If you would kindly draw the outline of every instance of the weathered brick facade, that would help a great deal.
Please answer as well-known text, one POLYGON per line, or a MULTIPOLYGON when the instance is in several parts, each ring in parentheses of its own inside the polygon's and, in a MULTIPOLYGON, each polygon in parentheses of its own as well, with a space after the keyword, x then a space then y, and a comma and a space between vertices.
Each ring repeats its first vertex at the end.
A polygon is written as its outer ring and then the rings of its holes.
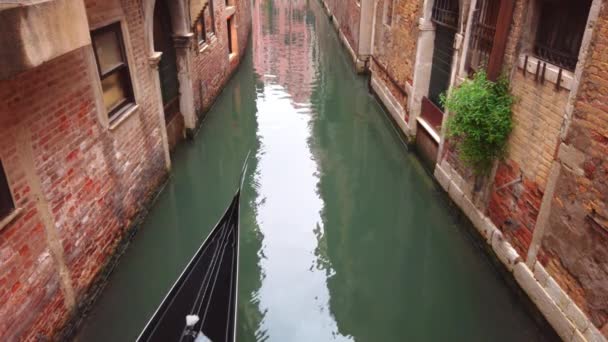
POLYGON ((226 1, 215 0, 214 5, 214 16, 216 32, 216 37, 211 39, 210 43, 200 47, 194 42, 192 49, 192 76, 195 110, 199 116, 208 110, 226 82, 236 69, 246 47, 251 26, 251 14, 250 1, 235 1, 235 12, 238 53, 231 59, 228 55, 227 25, 226 18, 226 1))
POLYGON ((360 2, 357 0, 336 1, 338 0, 329 0, 324 1, 334 17, 338 22, 341 30, 345 36, 350 46, 354 51, 358 51, 359 43, 359 30, 361 10, 360 2))
MULTIPOLYGON (((533 0, 513 0, 513 9, 506 40, 502 63, 503 73, 510 79, 512 93, 517 98, 512 110, 514 127, 509 140, 506 158, 498 162, 492 174, 485 179, 478 177, 460 163, 453 144, 446 140, 444 129, 441 133, 439 153, 435 174, 439 182, 472 221, 506 266, 564 339, 583 338, 590 340, 600 338, 598 330, 608 337, 608 243, 608 208, 606 203, 608 191, 608 106, 608 68, 608 7, 604 0, 593 1, 576 71, 561 70, 553 65, 546 66, 529 51, 534 38, 530 32, 538 17, 533 15, 533 0)), ((432 0, 394 0, 392 24, 388 26, 383 1, 377 3, 372 60, 369 65, 372 75, 372 88, 406 134, 424 142, 424 153, 434 153, 428 142, 432 140, 416 121, 421 116, 419 99, 427 94, 433 37, 435 28, 431 20, 432 0), (401 124, 394 113, 402 113, 406 124, 401 124), (394 110, 396 102, 404 111, 394 110)), ((469 14, 476 1, 458 1, 460 15, 454 45, 451 86, 455 86, 468 77, 466 61, 470 36, 469 14)))
POLYGON ((373 17, 374 8, 377 3, 373 0, 320 0, 324 7, 327 14, 332 22, 341 40, 352 59, 357 72, 361 73, 365 72, 370 59, 372 47, 373 17))
POLYGON ((406 108, 407 104, 407 88, 412 87, 414 74, 414 65, 416 61, 416 48, 418 33, 418 24, 421 13, 422 2, 416 1, 383 0, 378 2, 375 19, 373 61, 371 68, 372 73, 382 79, 384 84, 390 89, 392 95, 406 108), (392 18, 390 24, 385 22, 385 6, 387 12, 392 6, 392 18), (393 2, 390 7, 384 3, 389 1, 393 2))
MULTIPOLYGON (((157 81, 157 72, 151 60, 146 24, 151 20, 144 7, 154 5, 142 0, 84 0, 89 31, 119 20, 123 23, 126 52, 132 77, 135 106, 119 119, 109 122, 102 102, 99 77, 91 44, 75 48, 61 56, 0 81, 0 157, 16 207, 8 222, 0 220, 0 341, 55 339, 64 334, 74 315, 81 313, 91 298, 93 286, 102 281, 101 272, 109 268, 118 247, 124 243, 167 174, 165 126, 157 81)), ((199 113, 207 109, 235 69, 246 46, 250 23, 250 1, 237 2, 235 13, 238 49, 232 58, 228 57, 225 2, 217 0, 216 4, 217 38, 204 53, 193 54, 191 75, 195 95, 200 93, 198 86, 203 81, 207 88, 201 105, 201 97, 194 97, 199 113)), ((176 132, 183 137, 183 118, 178 116, 176 121, 182 125, 176 132)))
POLYGON ((555 166, 559 169, 554 181, 555 188, 550 195, 550 204, 544 207, 548 216, 541 239, 539 260, 561 287, 590 318, 592 323, 601 330, 604 336, 608 336, 608 140, 608 7, 604 3, 594 30, 586 60, 581 64, 583 68, 580 87, 575 99, 571 119, 566 124, 566 131, 556 158, 555 166))

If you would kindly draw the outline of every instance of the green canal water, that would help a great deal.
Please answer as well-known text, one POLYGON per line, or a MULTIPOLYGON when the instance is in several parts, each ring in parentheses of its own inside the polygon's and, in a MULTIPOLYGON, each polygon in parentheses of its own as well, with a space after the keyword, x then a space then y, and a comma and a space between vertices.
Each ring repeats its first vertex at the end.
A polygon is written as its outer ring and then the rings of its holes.
POLYGON ((77 336, 78 341, 133 341, 181 271, 225 209, 236 186, 242 162, 250 149, 252 156, 243 189, 238 314, 238 341, 533 341, 554 339, 537 326, 529 313, 472 237, 470 227, 460 220, 414 154, 408 152, 378 103, 369 93, 365 77, 356 75, 318 1, 254 0, 252 40, 243 63, 208 114, 195 140, 181 145, 174 154, 172 175, 77 336))

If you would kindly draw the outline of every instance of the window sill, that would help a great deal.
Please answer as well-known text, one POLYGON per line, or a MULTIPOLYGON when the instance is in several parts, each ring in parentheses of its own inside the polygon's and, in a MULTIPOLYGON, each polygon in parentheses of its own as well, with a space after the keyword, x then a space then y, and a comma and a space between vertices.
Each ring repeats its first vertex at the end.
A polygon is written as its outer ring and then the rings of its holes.
POLYGON ((420 125, 428 132, 433 139, 434 140, 439 144, 441 139, 440 138, 439 134, 435 130, 427 121, 420 117, 418 117, 417 120, 420 125))
POLYGON ((203 42, 204 43, 199 43, 199 53, 202 53, 206 51, 217 41, 217 38, 214 33, 212 36, 211 34, 207 41, 203 42))
POLYGON ((134 104, 127 106, 120 112, 113 117, 109 122, 109 129, 110 131, 114 131, 116 129, 124 122, 135 112, 139 109, 139 105, 135 104, 134 104))
POLYGON ((4 218, 0 219, 0 232, 22 213, 23 209, 21 208, 16 208, 4 218))
MULTIPOLYGON (((541 67, 539 70, 539 74, 542 73, 542 63, 546 63, 545 73, 544 77, 545 81, 555 84, 557 83, 558 76, 560 68, 557 66, 533 56, 528 55, 527 65, 524 66, 525 62, 526 55, 519 55, 518 65, 519 69, 523 70, 525 66, 526 74, 535 75, 537 71, 537 65, 541 62, 541 67)), ((572 85, 574 80, 574 73, 565 69, 561 68, 562 72, 560 83, 560 88, 562 89, 571 90, 572 85)))
POLYGON ((226 19, 228 19, 234 15, 236 11, 236 9, 234 5, 230 6, 227 6, 225 9, 225 15, 226 19))

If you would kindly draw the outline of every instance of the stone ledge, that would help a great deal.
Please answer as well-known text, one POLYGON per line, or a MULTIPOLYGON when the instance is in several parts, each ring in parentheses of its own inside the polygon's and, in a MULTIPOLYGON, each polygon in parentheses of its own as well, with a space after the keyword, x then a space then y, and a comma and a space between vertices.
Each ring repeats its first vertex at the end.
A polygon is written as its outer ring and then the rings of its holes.
POLYGON ((474 226, 483 237, 497 257, 512 274, 518 285, 524 291, 555 330, 564 341, 607 341, 598 329, 591 323, 589 319, 538 261, 534 263, 533 272, 522 259, 513 247, 487 216, 475 207, 468 197, 461 189, 463 179, 451 166, 448 162, 444 160, 435 166, 434 175, 438 183, 448 194, 451 199, 471 221, 474 226))
POLYGON ((361 60, 352 47, 340 27, 340 24, 338 20, 332 13, 325 1, 321 0, 320 1, 323 7, 331 22, 339 36, 340 40, 345 47, 350 56, 353 61, 355 68, 356 72, 360 74, 366 71, 366 60, 361 60))
POLYGON ((405 120, 405 110, 401 107, 396 99, 392 95, 388 89, 382 84, 378 80, 372 73, 370 84, 373 91, 402 131, 408 138, 413 136, 411 129, 405 120))

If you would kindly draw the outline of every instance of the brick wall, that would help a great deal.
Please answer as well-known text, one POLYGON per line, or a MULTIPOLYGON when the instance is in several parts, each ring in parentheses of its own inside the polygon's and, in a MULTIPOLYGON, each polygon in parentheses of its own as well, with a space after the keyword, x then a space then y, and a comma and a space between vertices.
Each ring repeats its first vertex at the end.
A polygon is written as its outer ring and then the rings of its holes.
POLYGON ((114 132, 102 128, 94 102, 92 75, 87 71, 85 47, 0 84, 0 95, 3 105, 0 115, 0 153, 18 207, 23 208, 23 213, 0 233, 0 280, 2 284, 0 318, 0 340, 10 341, 18 337, 53 336, 56 331, 70 316, 64 301, 59 272, 60 264, 64 263, 68 273, 68 286, 72 287, 77 300, 83 295, 130 225, 132 218, 141 210, 145 198, 156 188, 164 173, 164 160, 156 114, 143 100, 141 109, 114 132), (46 203, 50 220, 46 223, 37 203, 37 198, 46 203), (62 251, 61 261, 51 252, 51 243, 58 243, 62 251), (31 159, 24 153, 17 153, 23 149, 31 150, 31 159), (48 230, 56 232, 56 242, 49 234, 48 230), (35 177, 27 177, 29 168, 35 177))
POLYGON ((372 72, 383 80, 384 85, 389 89, 394 97, 399 100, 405 110, 407 106, 407 100, 405 92, 406 84, 412 85, 416 53, 416 46, 419 32, 418 27, 418 21, 422 14, 422 1, 390 0, 378 1, 376 12, 373 54, 375 62, 383 67, 381 69, 378 65, 372 66, 372 72), (393 12, 392 23, 389 27, 383 22, 384 10, 384 1, 393 1, 393 12))
POLYGON ((608 66, 608 6, 604 5, 597 21, 581 79, 579 91, 575 100, 572 118, 566 135, 558 155, 558 160, 561 164, 559 175, 555 182, 555 190, 552 197, 548 220, 542 239, 539 259, 556 281, 591 319, 592 323, 608 338, 608 269, 605 264, 608 259, 608 66))
POLYGON ((403 84, 398 81, 394 79, 392 73, 381 65, 378 62, 374 57, 370 61, 369 66, 371 73, 388 89, 390 93, 393 97, 401 106, 405 111, 405 115, 404 119, 407 124, 409 121, 409 117, 408 113, 406 109, 407 107, 408 95, 403 84))
POLYGON ((500 229, 522 257, 526 256, 529 248, 551 166, 554 158, 569 92, 564 89, 556 90, 554 84, 548 82, 542 84, 534 80, 534 75, 523 76, 523 70, 517 67, 511 78, 511 88, 516 101, 512 111, 513 129, 509 139, 506 161, 499 162, 488 206, 488 215, 496 226, 500 229), (507 184, 521 178, 521 183, 507 184))
POLYGON ((570 326, 575 325, 578 332, 588 337, 595 333, 588 327, 584 317, 574 318, 571 314, 576 311, 570 300, 574 302, 603 334, 608 338, 608 270, 605 262, 608 258, 608 126, 608 53, 608 9, 604 1, 593 1, 600 15, 597 22, 589 24, 587 30, 591 39, 589 51, 583 43, 583 60, 578 64, 582 71, 580 77, 568 73, 567 89, 556 90, 555 84, 548 81, 543 84, 534 80, 534 75, 524 76, 523 71, 517 64, 521 53, 525 52, 529 31, 526 21, 529 1, 517 0, 505 53, 504 69, 511 81, 512 91, 517 101, 513 108, 514 128, 509 140, 506 159, 498 163, 496 171, 489 183, 489 193, 486 202, 483 193, 466 191, 473 181, 469 170, 463 168, 447 141, 441 158, 448 163, 439 171, 456 170, 466 181, 458 183, 469 200, 486 209, 485 213, 529 267, 534 268, 536 280, 548 291, 548 295, 570 326), (537 259, 553 280, 548 280, 537 268, 537 259))
POLYGON ((234 21, 236 25, 238 44, 238 53, 233 59, 229 61, 227 22, 225 12, 226 6, 224 0, 212 0, 214 8, 215 36, 206 46, 199 47, 195 42, 192 50, 193 68, 192 77, 195 107, 199 115, 207 111, 224 86, 238 66, 246 48, 251 27, 251 15, 250 1, 236 1, 236 12, 234 21))
MULTIPOLYGON (((0 155, 19 215, 0 231, 0 340, 6 341, 64 337, 63 329, 91 298, 93 286, 103 280, 99 276, 113 258, 118 245, 123 243, 166 174, 160 102, 154 70, 150 67, 143 4, 140 0, 85 0, 89 25, 93 28, 121 20, 126 23, 125 42, 137 108, 117 124, 109 125, 101 99, 99 80, 91 46, 83 47, 0 83, 0 155)), ((192 77, 196 95, 202 80, 206 88, 204 99, 195 95, 196 107, 200 112, 207 109, 237 66, 247 44, 251 21, 249 1, 237 1, 235 18, 239 53, 229 61, 224 0, 215 0, 216 40, 204 52, 194 55, 192 77)), ((183 119, 179 117, 176 126, 183 127, 183 119)))
POLYGON ((337 20, 340 25, 340 29, 344 34, 351 47, 355 52, 358 51, 359 41, 359 30, 360 24, 361 8, 357 0, 326 0, 325 2, 332 14, 337 20))

